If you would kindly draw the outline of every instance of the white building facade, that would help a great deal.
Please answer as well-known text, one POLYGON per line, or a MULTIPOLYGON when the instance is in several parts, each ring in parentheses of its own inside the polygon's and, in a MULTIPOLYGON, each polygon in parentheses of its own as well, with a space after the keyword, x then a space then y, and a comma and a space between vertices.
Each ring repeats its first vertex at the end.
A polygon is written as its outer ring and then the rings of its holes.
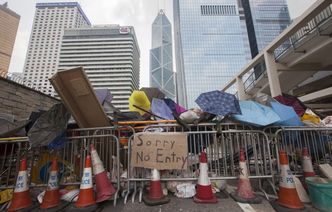
POLYGON ((90 25, 90 22, 77 2, 58 2, 56 3, 37 3, 35 15, 27 53, 24 68, 24 78, 29 81, 37 85, 43 93, 45 93, 54 96, 55 92, 52 86, 48 80, 57 70, 59 56, 62 37, 65 28, 78 28, 84 26, 90 25))
POLYGON ((140 59, 140 53, 135 33, 134 28, 130 26, 107 25, 105 26, 95 26, 86 28, 74 29, 69 29, 65 30, 62 42, 58 69, 63 70, 81 66, 83 67, 94 89, 109 89, 113 97, 112 104, 118 109, 124 112, 129 111, 128 104, 128 100, 133 90, 139 89, 140 59))

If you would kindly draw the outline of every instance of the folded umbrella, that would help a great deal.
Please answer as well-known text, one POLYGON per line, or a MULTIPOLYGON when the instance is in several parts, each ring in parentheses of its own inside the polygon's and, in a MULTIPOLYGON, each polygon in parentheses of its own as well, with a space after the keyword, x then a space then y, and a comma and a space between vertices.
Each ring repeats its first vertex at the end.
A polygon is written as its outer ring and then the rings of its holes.
POLYGON ((241 111, 238 100, 236 99, 235 95, 224 92, 222 91, 217 90, 213 91, 200 94, 198 98, 195 101, 204 112, 207 112, 212 114, 224 116, 228 115, 237 114, 241 114, 241 111))
POLYGON ((294 107, 287 106, 277 102, 270 102, 270 104, 274 112, 280 117, 280 121, 275 122, 274 125, 281 126, 303 126, 303 124, 293 108, 294 107))
POLYGON ((146 111, 150 110, 150 105, 151 105, 149 100, 145 92, 143 91, 139 91, 135 90, 131 95, 129 99, 129 110, 131 111, 135 111, 140 113, 140 115, 144 115, 146 112, 146 111), (144 110, 142 110, 138 108, 142 108, 144 110))
POLYGON ((280 121, 280 117, 271 109, 273 108, 268 107, 253 101, 240 101, 239 104, 241 109, 242 115, 234 115, 231 117, 238 121, 247 123, 258 127, 265 126, 272 124, 278 121, 280 121))
POLYGON ((158 120, 158 116, 164 118, 162 119, 170 120, 174 120, 171 109, 170 109, 164 101, 165 100, 154 98, 152 100, 151 109, 152 113, 156 115, 158 120))

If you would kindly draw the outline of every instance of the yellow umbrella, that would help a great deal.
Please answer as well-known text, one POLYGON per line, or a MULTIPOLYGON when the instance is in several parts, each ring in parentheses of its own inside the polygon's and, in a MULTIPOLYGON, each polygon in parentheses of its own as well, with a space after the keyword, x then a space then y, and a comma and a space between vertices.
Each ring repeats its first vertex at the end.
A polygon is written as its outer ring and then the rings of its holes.
POLYGON ((150 110, 150 102, 145 92, 143 91, 139 91, 135 90, 131 95, 129 99, 129 110, 132 111, 136 111, 140 113, 140 115, 143 115, 147 112, 143 112, 145 111, 138 109, 141 108, 147 111, 150 110), (137 108, 138 106, 140 108, 137 108), (136 105, 137 107, 135 107, 136 105))

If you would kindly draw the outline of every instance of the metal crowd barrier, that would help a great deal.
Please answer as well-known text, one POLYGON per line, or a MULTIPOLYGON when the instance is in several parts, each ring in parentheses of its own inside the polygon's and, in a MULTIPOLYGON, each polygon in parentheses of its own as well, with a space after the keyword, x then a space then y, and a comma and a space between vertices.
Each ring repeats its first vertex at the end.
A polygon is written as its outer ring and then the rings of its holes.
MULTIPOLYGON (((278 149, 284 149, 288 155, 290 167, 294 174, 298 175, 302 175, 302 151, 303 147, 307 147, 310 155, 312 159, 313 166, 316 171, 318 171, 319 165, 324 163, 328 163, 332 165, 332 128, 312 127, 284 127, 280 128, 271 128, 265 131, 270 133, 268 134, 272 135, 273 143, 271 149, 273 149, 275 158, 278 158, 278 149)), ((279 160, 278 160, 278 168, 279 166, 279 160)))
MULTIPOLYGON (((245 130, 243 126, 235 125, 226 125, 221 127, 215 124, 201 124, 196 126, 191 127, 190 131, 184 132, 183 128, 177 125, 157 125, 149 126, 144 129, 145 133, 158 132, 183 132, 187 134, 188 138, 188 162, 186 171, 174 170, 161 171, 161 181, 197 181, 197 176, 196 172, 199 168, 199 154, 204 148, 207 154, 209 171, 212 180, 237 179, 239 174, 239 149, 244 147, 247 159, 247 164, 249 171, 249 177, 257 179, 259 183, 259 189, 265 194, 262 184, 262 179, 268 179, 270 184, 274 186, 274 173, 275 161, 271 155, 269 140, 264 132, 255 130, 245 130), (237 129, 242 127, 242 130, 237 129)), ((133 135, 128 142, 128 164, 127 189, 124 195, 124 202, 126 203, 130 194, 132 193, 132 202, 134 202, 137 191, 139 194, 139 201, 141 201, 143 189, 146 181, 149 181, 150 169, 132 167, 130 163, 131 151, 131 144, 133 141, 133 135)), ((272 186, 273 192, 275 193, 274 187, 272 186)))
POLYGON ((30 147, 28 138, 23 138, 20 140, 9 141, 11 140, 0 140, 0 183, 0 189, 13 188, 15 184, 15 182, 19 168, 20 159, 24 156, 27 158, 28 164, 28 173, 30 174, 29 181, 30 187, 46 187, 48 179, 48 172, 51 165, 51 161, 55 156, 58 160, 60 180, 60 186, 75 185, 79 185, 83 171, 85 158, 89 152, 90 144, 94 144, 95 147, 104 165, 105 170, 111 173, 112 181, 116 186, 117 191, 114 197, 114 206, 119 196, 120 186, 120 147, 118 137, 116 136, 118 132, 117 128, 106 127, 104 128, 94 128, 70 130, 63 145, 54 150, 50 150, 46 147, 40 147, 32 148, 30 147))

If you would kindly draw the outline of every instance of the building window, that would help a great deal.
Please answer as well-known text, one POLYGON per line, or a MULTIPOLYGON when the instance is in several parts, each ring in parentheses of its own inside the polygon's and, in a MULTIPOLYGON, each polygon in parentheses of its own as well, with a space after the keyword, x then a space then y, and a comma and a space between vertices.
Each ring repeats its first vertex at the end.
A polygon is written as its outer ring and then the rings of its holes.
POLYGON ((236 6, 234 5, 201 5, 201 15, 204 16, 218 16, 233 15, 237 15, 236 8, 236 6))

